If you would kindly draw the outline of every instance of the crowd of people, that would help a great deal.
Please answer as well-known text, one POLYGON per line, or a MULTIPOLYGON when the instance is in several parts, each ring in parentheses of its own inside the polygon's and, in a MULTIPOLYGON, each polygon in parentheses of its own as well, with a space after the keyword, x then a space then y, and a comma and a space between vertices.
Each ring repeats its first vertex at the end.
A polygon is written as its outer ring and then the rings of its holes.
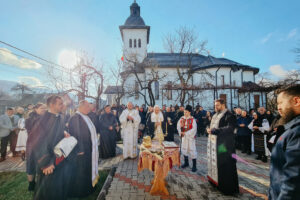
POLYGON ((179 135, 181 139, 181 150, 184 157, 184 162, 181 167, 185 168, 189 166, 189 158, 193 160, 192 173, 197 171, 196 162, 197 154, 195 141, 197 137, 206 137, 210 135, 216 135, 220 144, 225 146, 228 152, 217 159, 224 160, 218 167, 222 172, 219 178, 219 189, 225 193, 238 193, 238 183, 235 160, 231 156, 237 148, 246 154, 257 154, 256 159, 266 162, 271 154, 271 176, 270 199, 276 199, 281 196, 288 195, 299 197, 299 192, 294 190, 300 188, 300 176, 299 172, 300 166, 299 158, 294 157, 300 153, 299 142, 300 87, 296 85, 280 92, 278 98, 278 114, 274 115, 263 107, 247 111, 238 107, 231 111, 227 109, 223 100, 216 100, 214 111, 208 111, 198 104, 194 109, 189 105, 185 106, 171 105, 156 106, 134 105, 131 101, 125 106, 107 105, 101 110, 97 110, 95 105, 84 100, 79 102, 78 108, 71 114, 66 112, 66 107, 61 96, 52 96, 48 98, 46 104, 40 103, 26 107, 8 108, 5 114, 0 116, 1 158, 0 163, 6 159, 8 144, 14 157, 19 156, 26 161, 26 169, 29 183, 28 190, 35 191, 33 199, 64 199, 68 197, 83 197, 89 195, 93 190, 99 178, 98 173, 98 161, 116 156, 116 143, 121 140, 123 144, 123 159, 137 158, 138 144, 144 136, 149 136, 154 139, 158 139, 163 136, 165 141, 174 141, 174 136, 179 135), (65 144, 74 147, 69 155, 58 155, 53 149, 66 138, 75 138, 76 143, 72 146, 72 142, 65 144), (285 134, 289 130, 289 135, 285 134), (280 147, 275 143, 280 143, 280 147))

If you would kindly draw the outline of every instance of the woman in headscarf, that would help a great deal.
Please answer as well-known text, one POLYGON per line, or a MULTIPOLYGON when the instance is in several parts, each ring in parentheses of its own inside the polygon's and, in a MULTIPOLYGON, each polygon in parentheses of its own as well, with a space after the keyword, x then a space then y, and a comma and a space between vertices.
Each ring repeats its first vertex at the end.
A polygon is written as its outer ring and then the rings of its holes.
POLYGON ((19 131, 17 140, 16 149, 17 152, 21 152, 21 157, 24 162, 25 158, 26 145, 28 134, 25 128, 24 110, 24 108, 20 107, 18 107, 17 110, 17 114, 19 117, 20 118, 18 122, 18 127, 19 131))
POLYGON ((263 162, 267 162, 267 157, 269 154, 269 152, 267 148, 266 139, 266 134, 268 130, 269 132, 269 125, 268 120, 262 117, 263 116, 258 116, 254 111, 253 115, 253 119, 251 123, 250 123, 248 127, 252 132, 252 151, 254 152, 258 155, 256 159, 258 160, 262 160, 263 162))

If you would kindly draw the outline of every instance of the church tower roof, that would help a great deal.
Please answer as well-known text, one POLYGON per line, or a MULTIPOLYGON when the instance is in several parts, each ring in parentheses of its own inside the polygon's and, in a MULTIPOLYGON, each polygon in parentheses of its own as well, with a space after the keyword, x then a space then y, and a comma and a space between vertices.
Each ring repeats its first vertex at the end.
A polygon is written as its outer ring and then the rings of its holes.
POLYGON ((145 26, 145 23, 143 19, 140 15, 140 7, 136 2, 135 0, 130 7, 130 15, 125 22, 124 26, 145 26))
POLYGON ((140 7, 136 2, 135 0, 134 1, 130 7, 130 15, 126 20, 124 24, 124 25, 119 26, 119 27, 121 34, 123 40, 123 30, 126 29, 147 29, 147 43, 149 43, 150 30, 150 26, 145 25, 145 23, 143 19, 140 15, 140 7))

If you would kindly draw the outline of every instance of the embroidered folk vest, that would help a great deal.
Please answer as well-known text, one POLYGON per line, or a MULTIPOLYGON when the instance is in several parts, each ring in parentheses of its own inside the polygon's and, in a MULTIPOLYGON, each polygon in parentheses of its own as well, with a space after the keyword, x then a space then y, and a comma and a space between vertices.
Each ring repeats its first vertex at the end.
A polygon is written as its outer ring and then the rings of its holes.
POLYGON ((193 122, 194 118, 185 119, 183 118, 182 117, 181 122, 183 125, 184 123, 184 127, 181 127, 181 131, 184 132, 186 132, 192 129, 193 127, 193 122))

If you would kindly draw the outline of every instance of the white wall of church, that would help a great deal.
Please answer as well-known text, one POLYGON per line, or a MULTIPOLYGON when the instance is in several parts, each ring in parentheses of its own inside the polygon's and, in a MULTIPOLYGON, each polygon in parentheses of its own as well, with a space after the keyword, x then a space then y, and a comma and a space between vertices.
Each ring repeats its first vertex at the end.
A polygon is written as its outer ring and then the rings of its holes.
MULTIPOLYGON (((187 103, 192 105, 194 103, 194 107, 198 103, 208 110, 213 110, 214 104, 214 98, 217 99, 221 97, 221 95, 226 95, 227 106, 229 109, 240 106, 244 109, 248 110, 255 107, 255 103, 254 96, 257 95, 259 96, 259 106, 265 106, 265 96, 259 92, 243 93, 238 94, 238 91, 234 89, 218 89, 215 94, 213 89, 211 90, 190 92, 191 94, 186 96, 187 103), (193 92, 194 99, 193 103, 191 97, 193 92)), ((162 87, 169 82, 171 82, 174 84, 180 84, 176 70, 176 68, 160 68, 154 70, 158 70, 161 76, 167 75, 163 79, 159 81, 159 98, 155 100, 157 105, 173 105, 180 104, 179 99, 180 91, 177 90, 169 91, 164 90, 162 93, 162 87), (171 99, 168 98, 170 94, 171 91, 171 99)), ((193 76, 193 81, 195 86, 199 85, 204 84, 205 80, 215 86, 215 80, 207 75, 195 73, 193 76)), ((230 68, 221 68, 218 72, 218 86, 222 86, 222 76, 224 76, 224 85, 230 85, 230 68)), ((237 87, 241 87, 242 81, 241 70, 235 72, 231 72, 232 78, 232 86, 235 83, 237 87)), ((145 104, 145 100, 140 94, 138 98, 134 95, 128 96, 125 97, 123 102, 131 101, 139 105, 145 104)), ((145 68, 145 73, 139 74, 140 80, 147 80, 151 79, 151 68, 145 68)), ((253 71, 243 71, 243 77, 244 81, 253 81, 253 71)), ((134 74, 127 78, 128 83, 125 85, 132 90, 134 89, 135 79, 134 74)), ((217 68, 211 68, 213 69, 208 69, 205 71, 211 73, 214 77, 217 68)), ((152 85, 152 90, 155 97, 156 89, 154 83, 152 85)), ((147 100, 149 100, 148 95, 144 89, 143 94, 146 94, 147 100)), ((192 83, 192 78, 190 84, 192 83)))
MULTIPOLYGON (((196 91, 193 92, 194 100, 194 106, 198 103, 203 106, 207 109, 213 109, 213 102, 214 98, 220 98, 220 95, 226 95, 227 107, 231 109, 231 108, 236 107, 240 104, 241 107, 249 109, 249 98, 247 94, 242 94, 241 93, 239 97, 237 90, 233 89, 218 89, 214 95, 214 90, 210 90, 198 92, 196 91), (237 99, 240 97, 240 100, 237 99)), ((169 82, 171 82, 174 84, 180 84, 176 70, 176 68, 158 68, 160 76, 166 76, 161 80, 159 82, 159 98, 154 100, 156 100, 156 104, 161 105, 165 104, 167 105, 171 105, 179 104, 179 99, 180 91, 173 90, 170 100, 167 95, 171 91, 164 91, 162 94, 162 87, 169 82)), ((218 86, 222 86, 222 76, 224 76, 224 85, 230 85, 230 68, 221 68, 218 72, 218 86)), ((213 85, 215 85, 215 80, 206 75, 195 73, 193 76, 194 85, 201 85, 201 83, 203 87, 204 82, 209 81, 213 85)), ((231 72, 232 78, 232 86, 234 81, 235 81, 236 86, 241 86, 241 70, 236 72, 231 72)), ((126 101, 131 101, 135 103, 140 105, 145 103, 144 99, 140 94, 138 98, 134 95, 129 96, 131 97, 127 97, 126 101)), ((145 74, 139 74, 140 80, 147 80, 151 79, 151 68, 145 68, 145 74)), ((127 88, 133 91, 135 87, 135 78, 132 74, 127 80, 128 81, 127 88)), ((248 72, 244 74, 244 81, 253 80, 253 72, 248 72)), ((254 107, 254 95, 262 95, 258 94, 254 94, 250 93, 250 108, 254 107)), ((206 70, 214 76, 217 68, 214 68, 206 70)), ((186 99, 191 99, 187 103, 193 104, 191 98, 192 92, 190 92, 191 96, 187 95, 186 99)), ((152 85, 152 89, 154 96, 156 93, 156 89, 154 83, 152 85)), ((259 105, 264 104, 265 99, 260 99, 259 105)), ((192 84, 192 78, 189 83, 192 84)), ((146 90, 143 90, 144 94, 146 93, 146 90)), ((148 100, 149 100, 148 95, 146 95, 148 100)))

